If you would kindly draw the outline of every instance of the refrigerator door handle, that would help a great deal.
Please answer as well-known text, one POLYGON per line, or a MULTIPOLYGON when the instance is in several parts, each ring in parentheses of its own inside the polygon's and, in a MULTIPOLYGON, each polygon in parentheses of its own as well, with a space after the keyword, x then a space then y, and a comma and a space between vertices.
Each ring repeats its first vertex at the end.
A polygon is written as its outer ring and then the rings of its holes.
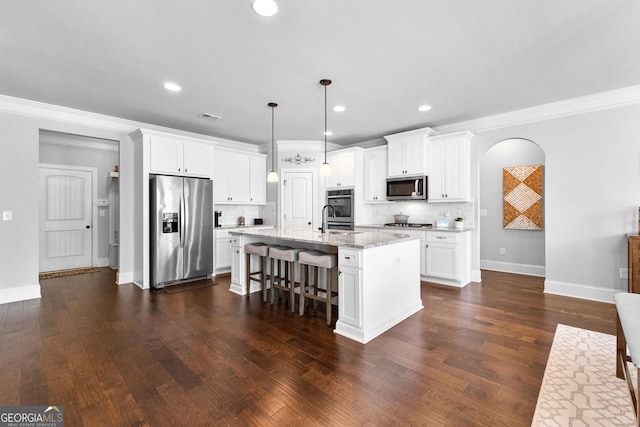
POLYGON ((184 194, 185 193, 181 193, 180 198, 180 247, 184 249, 185 239, 185 222, 186 210, 184 194))

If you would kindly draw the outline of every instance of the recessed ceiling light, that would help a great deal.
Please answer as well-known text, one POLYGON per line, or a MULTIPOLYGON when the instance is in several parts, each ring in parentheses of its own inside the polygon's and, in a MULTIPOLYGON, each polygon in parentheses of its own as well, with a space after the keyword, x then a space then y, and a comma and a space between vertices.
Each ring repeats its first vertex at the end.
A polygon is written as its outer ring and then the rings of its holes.
POLYGON ((164 88, 168 90, 173 92, 177 92, 181 91, 181 87, 178 85, 172 82, 168 82, 164 84, 164 88))
POLYGON ((333 134, 333 132, 331 131, 328 131, 324 132, 324 135, 328 136, 332 136, 333 134))
POLYGON ((252 7, 255 12, 260 15, 265 17, 269 17, 273 16, 278 12, 279 8, 277 3, 273 0, 254 0, 252 3, 252 7))
POLYGON ((428 105, 420 105, 422 106, 418 107, 418 111, 423 112, 425 112, 431 110, 432 107, 428 105))
POLYGON ((334 107, 333 106, 333 111, 336 112, 343 112, 347 109, 343 106, 339 105, 334 107))

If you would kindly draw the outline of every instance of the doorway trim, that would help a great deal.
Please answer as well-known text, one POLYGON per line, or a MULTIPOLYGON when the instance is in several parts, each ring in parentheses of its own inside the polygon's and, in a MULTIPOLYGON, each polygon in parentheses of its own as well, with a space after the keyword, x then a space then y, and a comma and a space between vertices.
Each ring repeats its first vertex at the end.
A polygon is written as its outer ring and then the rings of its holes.
MULTIPOLYGON (((92 254, 91 258, 92 262, 92 267, 96 267, 101 266, 98 257, 98 213, 96 196, 98 192, 97 183, 97 168, 91 167, 53 164, 43 163, 39 163, 39 169, 46 168, 65 170, 75 170, 79 171, 90 172, 92 177, 91 192, 91 222, 92 220, 91 229, 92 242, 91 246, 92 254)), ((42 234, 41 225, 41 218, 39 218, 39 234, 42 234)), ((39 250, 42 250, 42 246, 43 242, 39 240, 39 250)), ((38 197, 42 197, 41 193, 38 197)), ((40 271, 40 265, 38 269, 40 271)))

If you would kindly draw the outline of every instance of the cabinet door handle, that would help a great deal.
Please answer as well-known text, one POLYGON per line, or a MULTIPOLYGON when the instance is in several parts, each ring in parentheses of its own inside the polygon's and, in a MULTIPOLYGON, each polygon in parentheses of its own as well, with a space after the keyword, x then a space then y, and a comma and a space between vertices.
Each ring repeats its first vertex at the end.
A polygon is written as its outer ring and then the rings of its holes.
POLYGON ((182 171, 181 170, 181 168, 178 168, 178 172, 182 171))

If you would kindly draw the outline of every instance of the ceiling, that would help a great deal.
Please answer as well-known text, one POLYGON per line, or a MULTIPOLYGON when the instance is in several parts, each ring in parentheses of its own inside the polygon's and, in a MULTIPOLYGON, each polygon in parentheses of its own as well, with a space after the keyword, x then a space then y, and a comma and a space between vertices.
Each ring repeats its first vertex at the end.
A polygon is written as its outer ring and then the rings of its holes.
POLYGON ((401 0, 278 0, 280 13, 270 19, 254 14, 248 0, 111 0, 107 1, 65 0, 0 0, 0 94, 48 103, 193 132, 256 144, 271 142, 271 112, 266 103, 275 102, 276 140, 323 140, 324 91, 318 80, 325 78, 334 80, 327 90, 328 106, 345 105, 345 113, 328 112, 329 141, 343 145, 373 140, 392 133, 427 126, 437 126, 640 84, 640 2, 636 0, 401 0), (180 93, 167 92, 162 85, 171 80, 183 87, 180 93), (222 117, 217 122, 197 117, 202 111, 222 117), (417 112, 418 105, 431 104, 430 112, 417 112))

